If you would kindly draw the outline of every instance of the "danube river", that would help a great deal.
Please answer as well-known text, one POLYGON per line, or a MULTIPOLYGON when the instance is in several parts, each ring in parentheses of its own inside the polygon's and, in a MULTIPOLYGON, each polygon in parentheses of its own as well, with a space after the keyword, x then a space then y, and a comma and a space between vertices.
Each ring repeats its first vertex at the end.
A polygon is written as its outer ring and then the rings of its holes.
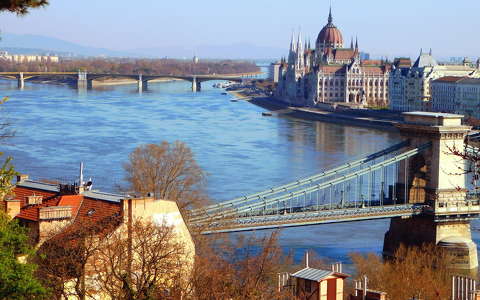
MULTIPOLYGON (((211 88, 212 82, 202 83, 202 92, 194 94, 190 90, 190 82, 149 83, 149 90, 139 93, 135 85, 117 86, 80 92, 70 87, 27 83, 24 90, 17 90, 16 82, 0 81, 1 94, 10 98, 3 108, 16 131, 16 137, 1 147, 5 153, 14 157, 14 163, 18 171, 37 179, 58 179, 70 182, 77 177, 79 162, 84 161, 86 177, 93 177, 94 188, 106 191, 115 191, 116 186, 121 185, 124 176, 122 165, 136 146, 146 143, 181 140, 191 147, 199 164, 208 174, 208 194, 216 202, 255 192, 313 174, 386 147, 400 141, 398 134, 371 129, 277 117, 262 117, 263 109, 243 101, 231 102, 231 95, 221 95, 221 90, 211 88)), ((314 249, 321 256, 334 260, 348 261, 348 252, 381 252, 384 234, 388 226, 388 220, 325 225, 286 229, 281 232, 280 242, 285 249, 293 250, 298 259, 306 249, 314 249)))

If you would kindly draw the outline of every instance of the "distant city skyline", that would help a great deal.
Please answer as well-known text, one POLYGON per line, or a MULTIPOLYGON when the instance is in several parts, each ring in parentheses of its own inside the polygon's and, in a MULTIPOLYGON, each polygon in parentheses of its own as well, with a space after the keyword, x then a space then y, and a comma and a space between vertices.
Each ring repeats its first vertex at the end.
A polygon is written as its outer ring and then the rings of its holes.
MULTIPOLYGON (((284 49, 286 55, 292 30, 298 32, 300 27, 304 37, 309 37, 313 45, 319 31, 326 23, 330 3, 326 1, 305 0, 301 5, 285 0, 243 1, 234 3, 216 0, 202 1, 180 0, 172 2, 151 0, 143 1, 141 5, 132 5, 132 1, 120 0, 102 0, 62 1, 52 0, 48 7, 31 11, 29 15, 21 17, 5 13, 0 15, 2 32, 42 35, 60 39, 86 46, 133 52, 139 49, 157 49, 181 47, 193 53, 206 46, 220 46, 236 44, 251 44, 256 46, 284 49)), ((480 23, 476 12, 480 10, 480 2, 472 1, 443 2, 431 0, 416 1, 406 0, 394 5, 381 0, 353 1, 332 1, 332 10, 335 25, 341 29, 347 43, 351 37, 358 37, 360 48, 374 57, 417 56, 421 48, 427 51, 432 48, 434 57, 443 58, 465 56, 476 57, 480 55, 480 41, 473 38, 480 23)), ((40 45, 47 49, 49 45, 40 45)))

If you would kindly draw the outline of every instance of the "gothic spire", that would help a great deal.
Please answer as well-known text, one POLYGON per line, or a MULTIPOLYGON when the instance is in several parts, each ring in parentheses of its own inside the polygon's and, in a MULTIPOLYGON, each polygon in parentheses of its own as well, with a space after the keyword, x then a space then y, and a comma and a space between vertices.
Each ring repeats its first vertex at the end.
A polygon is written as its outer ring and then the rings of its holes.
POLYGON ((332 15, 331 5, 330 7, 328 20, 328 24, 332 24, 333 20, 332 15))
POLYGON ((358 37, 356 37, 355 48, 355 50, 359 51, 358 50, 358 37))
POLYGON ((353 37, 352 35, 350 47, 352 50, 354 48, 353 37))

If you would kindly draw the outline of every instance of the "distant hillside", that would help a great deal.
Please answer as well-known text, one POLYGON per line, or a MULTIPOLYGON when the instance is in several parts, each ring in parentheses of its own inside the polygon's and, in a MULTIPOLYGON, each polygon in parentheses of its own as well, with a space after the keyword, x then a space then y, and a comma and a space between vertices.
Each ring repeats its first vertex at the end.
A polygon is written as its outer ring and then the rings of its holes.
POLYGON ((1 33, 0 49, 13 48, 18 52, 22 49, 28 53, 33 49, 41 50, 42 52, 57 53, 63 54, 68 53, 81 56, 112 56, 116 57, 123 56, 135 56, 135 54, 127 52, 84 46, 59 39, 45 36, 35 35, 23 35, 7 33, 1 33))
POLYGON ((73 56, 99 56, 122 57, 138 57, 161 58, 165 57, 174 58, 190 58, 195 54, 201 58, 234 59, 277 59, 288 54, 286 49, 270 47, 264 47, 243 43, 228 45, 206 45, 195 47, 169 46, 152 48, 134 49, 126 51, 122 51, 85 46, 55 38, 37 35, 24 35, 8 33, 1 33, 0 49, 20 54, 39 53, 46 53, 73 56))

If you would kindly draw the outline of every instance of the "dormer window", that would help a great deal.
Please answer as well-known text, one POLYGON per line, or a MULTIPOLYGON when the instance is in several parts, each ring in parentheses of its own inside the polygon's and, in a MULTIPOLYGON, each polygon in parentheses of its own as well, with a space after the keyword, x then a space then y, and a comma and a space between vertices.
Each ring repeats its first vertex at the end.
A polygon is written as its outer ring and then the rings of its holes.
POLYGON ((27 197, 27 205, 34 205, 41 204, 43 199, 43 196, 39 195, 32 195, 27 197))

